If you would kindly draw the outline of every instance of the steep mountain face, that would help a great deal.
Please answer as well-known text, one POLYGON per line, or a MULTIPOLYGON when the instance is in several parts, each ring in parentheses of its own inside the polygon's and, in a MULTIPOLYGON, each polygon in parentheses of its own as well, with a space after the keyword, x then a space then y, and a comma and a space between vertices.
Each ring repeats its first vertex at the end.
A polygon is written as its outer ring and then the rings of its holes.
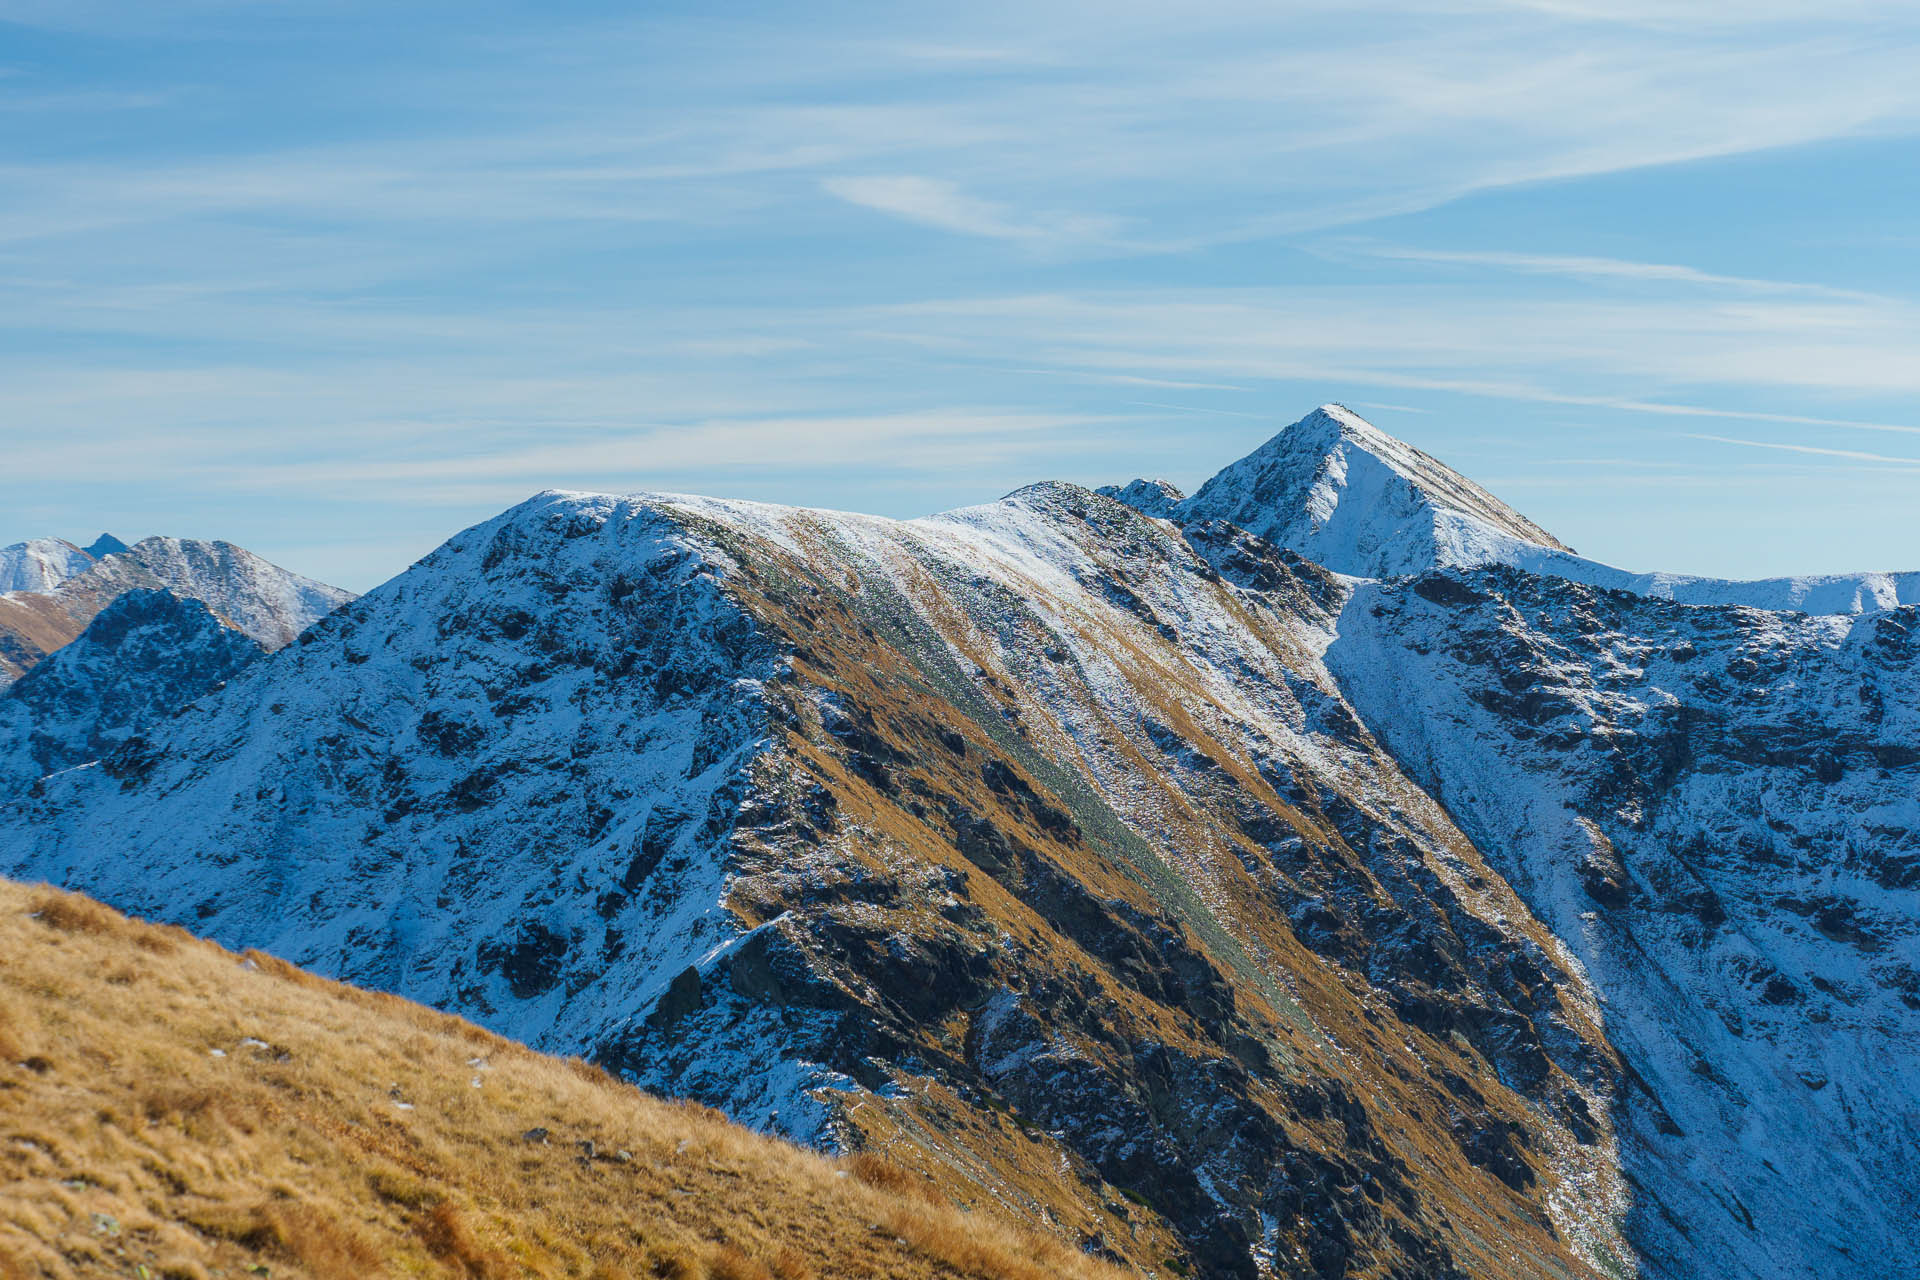
POLYGON ((1633 1087, 1622 1094, 1621 1158, 1635 1189, 1632 1234, 1660 1276, 1907 1275, 1920 1212, 1920 808, 1920 611, 1906 607, 1865 617, 1819 618, 1732 608, 1692 608, 1501 569, 1363 585, 1344 609, 1328 662, 1359 712, 1577 956, 1606 1001, 1607 1035, 1634 1067, 1633 1087))
POLYGON ((17 591, 38 592, 49 591, 76 574, 83 572, 95 562, 96 556, 64 540, 48 538, 28 540, 0 548, 0 593, 17 591))
POLYGON ((586 1052, 655 1089, 700 1097, 749 1122, 831 1144, 874 1145, 1098 1249, 1147 1267, 1184 1254, 1209 1275, 1589 1276, 1623 1254, 1609 1117, 1619 1071, 1578 971, 1441 812, 1372 744, 1315 658, 1344 589, 1322 572, 1225 526, 1186 539, 1117 503, 1069 486, 1040 486, 987 508, 903 523, 700 500, 548 495, 467 533, 102 765, 50 777, 4 826, 4 861, 17 871, 89 886, 115 902, 459 1010, 543 1047, 586 1052))
MULTIPOLYGON (((278 648, 354 595, 284 570, 230 543, 154 537, 121 551, 107 551, 97 558, 70 546, 79 569, 49 586, 0 593, 0 689, 11 683, 51 653, 73 640, 101 610, 127 590, 162 589, 205 602, 217 618, 269 649, 278 648)), ((94 547, 119 546, 118 540, 104 534, 94 547)))
POLYGON ((1393 438, 1342 406, 1328 404, 1286 429, 1248 457, 1226 468, 1185 501, 1164 482, 1142 481, 1102 490, 1146 513, 1184 523, 1227 520, 1339 573, 1371 578, 1416 574, 1431 569, 1505 565, 1603 588, 1686 603, 1830 614, 1869 612, 1920 603, 1920 572, 1840 574, 1734 581, 1663 572, 1635 573, 1581 557, 1477 485, 1423 452, 1393 438))
POLYGON ((216 688, 264 651, 258 642, 216 620, 205 603, 158 589, 133 589, 120 595, 95 617, 83 633, 0 693, 0 796, 20 790, 46 774, 103 758, 128 738, 150 729, 185 705, 216 688))
POLYGON ((1593 568, 1444 466, 1329 407, 1184 499, 1165 485, 1032 485, 997 503, 909 522, 690 497, 545 494, 473 529, 91 765, 50 775, 0 813, 0 869, 83 888, 117 905, 449 1008, 545 1049, 584 1054, 655 1091, 701 1098, 744 1122, 832 1147, 879 1147, 967 1202, 998 1205, 1085 1247, 1157 1274, 1413 1277, 1886 1277, 1909 1271, 1920 1006, 1914 609, 1836 618, 1685 605, 1528 570, 1527 555, 1593 568))

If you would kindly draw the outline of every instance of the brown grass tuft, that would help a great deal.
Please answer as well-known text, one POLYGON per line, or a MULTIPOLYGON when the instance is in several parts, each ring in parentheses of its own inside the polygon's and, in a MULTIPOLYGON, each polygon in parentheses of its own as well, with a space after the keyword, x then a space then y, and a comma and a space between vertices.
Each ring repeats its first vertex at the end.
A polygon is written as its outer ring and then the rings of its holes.
POLYGON ((149 1124, 167 1123, 181 1128, 202 1117, 219 1114, 222 1108, 224 1090, 201 1086, 168 1085, 141 1091, 139 1098, 139 1110, 149 1124))
POLYGON ((582 1079, 594 1084, 613 1085, 620 1083, 599 1065, 578 1057, 565 1058, 566 1066, 582 1079))
POLYGON ((790 1248, 782 1248, 771 1260, 769 1267, 776 1280, 813 1280, 813 1270, 800 1255, 790 1248))
POLYGON ((324 1208, 314 1204, 276 1202, 256 1211, 269 1241, 304 1267, 317 1280, 367 1280, 385 1274, 381 1252, 355 1230, 324 1208))
POLYGON ((135 946, 154 955, 166 956, 175 953, 181 944, 197 941, 192 935, 182 928, 172 925, 152 925, 148 924, 139 929, 134 938, 135 946))
POLYGON ((64 932, 112 935, 120 933, 127 925, 124 917, 92 899, 50 888, 44 888, 29 898, 28 911, 48 927, 64 932))
POLYGON ((867 1185, 902 1196, 919 1199, 931 1204, 945 1205, 947 1201, 928 1179, 910 1172, 897 1164, 873 1152, 859 1152, 846 1158, 846 1167, 853 1176, 867 1185))
POLYGON ((327 980, 319 978, 272 954, 255 949, 249 949, 243 953, 243 959, 252 963, 259 971, 284 980, 307 986, 324 986, 327 980))
POLYGON ((707 1269, 710 1280, 772 1280, 772 1274, 767 1267, 734 1245, 726 1245, 719 1249, 708 1262, 707 1269))
POLYGON ((708 1271, 700 1257, 691 1247, 680 1244, 669 1244, 655 1251, 652 1267, 653 1275, 660 1280, 708 1280, 708 1271))
POLYGON ((420 1224, 420 1235, 434 1255, 474 1280, 492 1280, 514 1274, 512 1266, 501 1253, 484 1245, 475 1235, 462 1212, 449 1202, 441 1201, 429 1211, 420 1224))
MULTIPOLYGON (((21 1020, 10 1003, 0 1000, 0 1063, 15 1063, 27 1056, 29 1043, 21 1020)), ((5 1280, 4 1273, 0 1273, 0 1280, 5 1280)))
POLYGON ((368 1174, 368 1184, 375 1194, 385 1201, 415 1210, 430 1208, 442 1203, 442 1195, 438 1190, 403 1172, 393 1169, 375 1169, 368 1174))

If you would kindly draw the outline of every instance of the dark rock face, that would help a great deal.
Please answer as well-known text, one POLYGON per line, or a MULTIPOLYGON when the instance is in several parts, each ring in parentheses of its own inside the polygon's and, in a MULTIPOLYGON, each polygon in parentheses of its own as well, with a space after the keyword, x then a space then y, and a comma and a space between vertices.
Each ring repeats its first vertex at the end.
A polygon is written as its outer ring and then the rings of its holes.
MULTIPOLYGON (((1530 1198, 1555 1142, 1598 1142, 1600 1132, 1581 1091, 1612 1080, 1607 1051, 1577 1031, 1556 985, 1567 980, 1538 942, 1484 916, 1429 867, 1435 832, 1402 826, 1305 761, 1264 750, 1254 771, 1189 721, 1194 705, 1129 716, 1134 752, 1213 828, 1232 832, 1237 919, 1294 952, 1288 963, 1384 1001, 1374 1018, 1473 1055, 1485 1083, 1415 1060, 1395 1064, 1432 1118, 1413 1122, 1397 1102, 1372 1101, 1275 1019, 1274 994, 1248 984, 1234 937, 1198 932, 1178 893, 1154 880, 1157 858, 1098 793, 1079 786, 1033 745, 1055 689, 1075 679, 1084 655, 1029 605, 985 587, 979 609, 999 618, 1002 669, 961 685, 937 647, 919 642, 885 595, 837 593, 838 576, 815 563, 742 573, 749 606, 807 662, 775 719, 801 735, 783 791, 760 794, 735 836, 749 918, 767 920, 636 1027, 599 1045, 600 1061, 724 1105, 731 1086, 686 1046, 739 1039, 754 1021, 778 1023, 791 1050, 877 1091, 910 1079, 952 1096, 953 1113, 1012 1117, 1091 1188, 1106 1187, 1170 1225, 1201 1275, 1343 1275, 1362 1265, 1406 1277, 1475 1274, 1436 1219, 1431 1187, 1398 1132, 1420 1123, 1464 1180, 1530 1198)), ((1169 583, 1234 594, 1237 607, 1326 620, 1345 592, 1335 578, 1223 525, 1196 548, 1067 486, 1039 486, 1016 497, 1095 542, 1101 574, 1087 590, 1162 641, 1185 607, 1166 597, 1169 583)), ((1316 733, 1357 752, 1377 750, 1341 700, 1309 677, 1287 676, 1278 689, 1316 733)))
POLYGON ((1627 1167, 1643 1194, 1631 1230, 1663 1276, 1784 1276, 1794 1270, 1892 1276, 1894 1242, 1919 1210, 1920 1155, 1844 1107, 1809 1101, 1805 1080, 1848 1081, 1862 1099, 1920 1077, 1920 1052, 1901 977, 1920 957, 1920 902, 1911 868, 1919 845, 1919 669, 1913 663, 1914 608, 1840 619, 1675 604, 1504 569, 1437 574, 1361 588, 1344 614, 1329 661, 1358 710, 1574 952, 1623 1018, 1611 1036, 1628 1060, 1630 1087, 1619 1098, 1627 1167), (1833 1200, 1805 1189, 1844 1188, 1833 1200))
POLYGON ((187 704, 219 688, 263 651, 254 640, 218 622, 203 603, 157 589, 127 591, 100 613, 79 637, 0 694, 0 717, 5 719, 7 740, 0 743, 0 792, 25 786, 37 777, 111 755, 119 744, 161 723, 187 704))

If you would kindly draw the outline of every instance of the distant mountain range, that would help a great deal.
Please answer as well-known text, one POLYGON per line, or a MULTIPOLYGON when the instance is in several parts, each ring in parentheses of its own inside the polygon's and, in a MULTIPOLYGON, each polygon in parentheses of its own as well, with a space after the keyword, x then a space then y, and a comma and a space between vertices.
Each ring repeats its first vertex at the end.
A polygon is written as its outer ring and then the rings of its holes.
MULTIPOLYGON (((215 562, 138 543, 27 597, 96 600, 103 572, 128 583, 14 687, 0 867, 457 1012, 545 1050, 582 1054, 658 1092, 699 1098, 747 1124, 832 1148, 885 1150, 1092 1252, 1155 1276, 1906 1277, 1920 1201, 1920 642, 1910 574, 1737 583, 1628 573, 1584 559, 1470 481, 1337 406, 1324 406, 1187 497, 1151 480, 1101 491, 1039 483, 992 504, 910 521, 684 496, 545 493, 459 535, 391 582, 328 612, 305 579, 155 567, 215 562), (172 693, 151 674, 192 671, 172 693)), ((70 565, 46 550, 7 563, 70 565)))
POLYGON ((130 547, 106 533, 85 549, 59 539, 36 539, 0 548, 0 688, 13 682, 47 655, 73 640, 101 610, 129 589, 163 589, 204 602, 224 624, 241 631, 268 649, 278 648, 354 595, 279 568, 231 543, 160 537, 146 538, 130 547))

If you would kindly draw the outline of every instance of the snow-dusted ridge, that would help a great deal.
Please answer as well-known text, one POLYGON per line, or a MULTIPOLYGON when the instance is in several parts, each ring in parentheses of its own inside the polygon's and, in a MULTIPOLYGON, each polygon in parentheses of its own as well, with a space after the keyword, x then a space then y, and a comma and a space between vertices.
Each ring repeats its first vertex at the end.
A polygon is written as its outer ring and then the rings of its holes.
POLYGON ((1447 820, 1366 744, 1314 660, 1338 585, 1250 540, 1192 545, 1165 526, 1074 485, 1038 485, 986 506, 912 522, 690 497, 545 494, 469 531, 101 763, 47 777, 0 822, 0 867, 86 887, 117 904, 457 1010, 541 1047, 592 1054, 636 1080, 806 1139, 851 1143, 905 1131, 965 1187, 1152 1266, 1178 1247, 1210 1274, 1251 1276, 1282 1248, 1331 1257, 1410 1249, 1449 1276, 1513 1255, 1577 1268, 1568 1245, 1534 1226, 1498 1246, 1448 1227, 1511 1201, 1527 1223, 1555 1218, 1581 1246, 1617 1253, 1618 1190, 1606 1158, 1606 1049, 1590 1040, 1591 996, 1552 957, 1518 901, 1488 888, 1447 820), (1444 1078, 1409 1049, 1365 1039, 1359 1007, 1404 989, 1516 1067, 1513 1089, 1491 1077, 1418 1157, 1399 1134, 1447 1112, 1444 1078), (1362 901, 1376 876, 1423 925, 1324 945, 1371 949, 1371 980, 1339 974, 1291 934, 1282 903, 1362 901), (1544 1002, 1460 940, 1438 961, 1410 939, 1457 934, 1501 943, 1558 992, 1544 1002), (1420 1222, 1407 1246, 1373 1209, 1329 1206, 1374 1185, 1420 1222), (1536 1135, 1538 1167, 1517 1164, 1508 1124, 1536 1135), (1273 787, 1316 823, 1309 847, 1273 787), (1006 1132, 1006 1107, 1033 1119, 1036 1137, 1006 1132), (1435 966, 1455 976, 1446 995, 1428 992, 1435 966), (1416 1178, 1413 1160, 1448 1169, 1444 1180, 1416 1178), (1228 786, 1221 759, 1251 781, 1228 786))
POLYGON ((1911 1269, 1912 1230, 1920 1209, 1920 879, 1920 658, 1913 607, 1850 617, 1813 617, 1732 607, 1684 607, 1499 567, 1361 585, 1343 612, 1326 660, 1358 712, 1574 953, 1605 998, 1608 1035, 1636 1067, 1636 1087, 1621 1097, 1622 1159, 1638 1186, 1630 1229, 1653 1277, 1900 1275, 1911 1269))
MULTIPOLYGON (((187 707, 0 808, 0 869, 54 880, 369 985, 398 990, 810 1142, 880 1145, 953 1186, 1146 1269, 1178 1256, 1203 1277, 1379 1275, 1408 1280, 1778 1280, 1811 1274, 1907 1275, 1920 1049, 1918 610, 1830 618, 1665 602, 1510 563, 1523 552, 1588 565, 1489 494, 1342 411, 1325 409, 1185 499, 1154 483, 1101 493, 1047 482, 981 505, 912 521, 683 495, 542 494, 468 531, 187 707)), ((163 609, 149 635, 190 634, 199 616, 163 609)), ((56 667, 109 671, 105 643, 56 667)))

